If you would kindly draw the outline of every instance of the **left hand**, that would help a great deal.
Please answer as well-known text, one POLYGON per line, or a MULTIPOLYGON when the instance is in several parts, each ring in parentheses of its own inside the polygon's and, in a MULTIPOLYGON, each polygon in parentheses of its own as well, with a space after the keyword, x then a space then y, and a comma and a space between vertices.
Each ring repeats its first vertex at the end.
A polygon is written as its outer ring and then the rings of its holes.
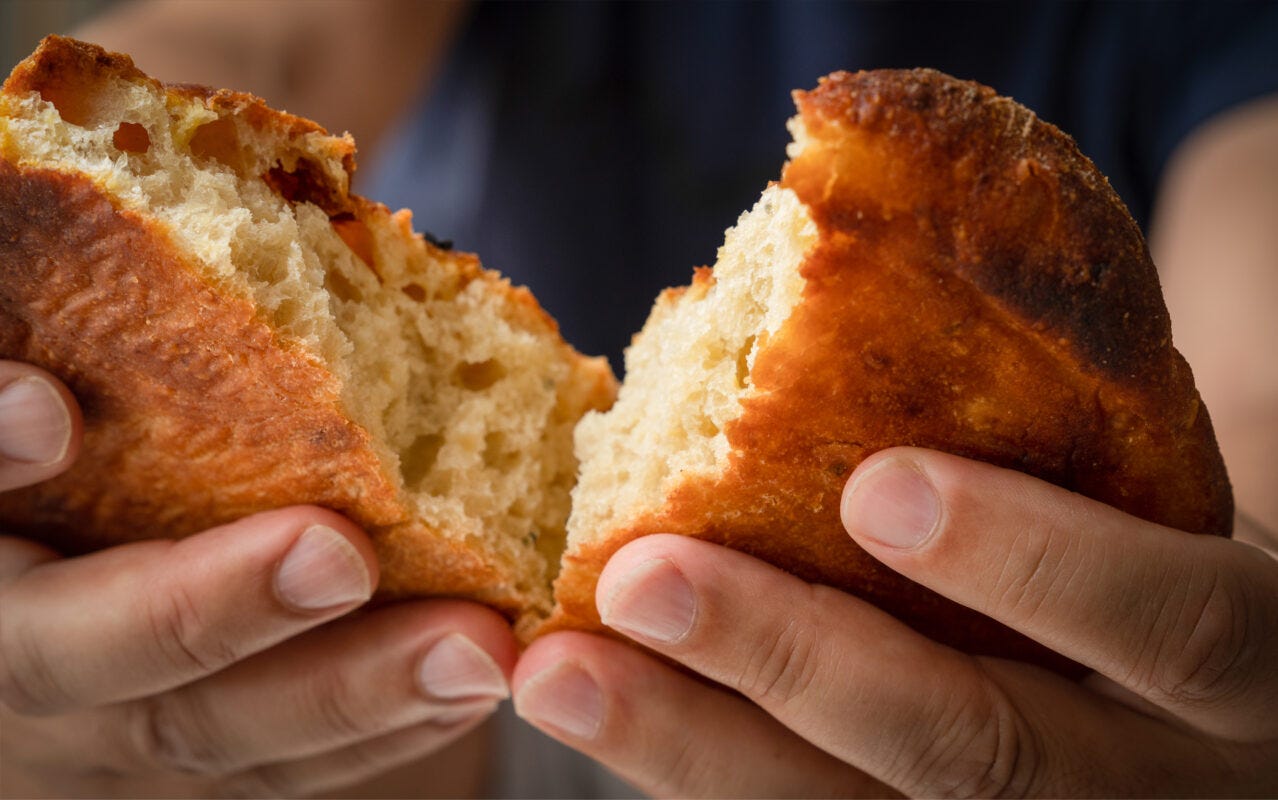
MULTIPOLYGON (((261 513, 182 539, 141 541, 64 559, 38 542, 0 534, 0 795, 77 797, 314 795, 377 776, 403 763, 429 757, 412 788, 456 797, 477 785, 483 740, 462 738, 497 707, 516 659, 516 644, 508 623, 493 610, 463 601, 424 599, 366 608, 378 578, 373 544, 351 521, 321 507, 295 506, 261 513)), ((81 411, 69 389, 52 375, 29 365, 0 359, 0 492, 46 480, 72 467, 83 433, 81 411)))
POLYGON ((625 644, 573 631, 545 637, 532 645, 518 664, 512 684, 517 712, 546 732, 599 760, 646 792, 661 795, 882 795, 891 788, 913 795, 1273 795, 1278 783, 1278 561, 1259 548, 1236 541, 1169 530, 1019 473, 930 451, 897 448, 876 455, 857 468, 844 493, 843 520, 853 538, 877 559, 910 578, 1030 636, 1096 672, 1079 684, 1025 663, 964 654, 931 641, 866 603, 829 588, 811 585, 744 554, 686 537, 658 535, 632 542, 615 555, 600 578, 597 599, 606 624, 722 686, 709 685, 625 644))

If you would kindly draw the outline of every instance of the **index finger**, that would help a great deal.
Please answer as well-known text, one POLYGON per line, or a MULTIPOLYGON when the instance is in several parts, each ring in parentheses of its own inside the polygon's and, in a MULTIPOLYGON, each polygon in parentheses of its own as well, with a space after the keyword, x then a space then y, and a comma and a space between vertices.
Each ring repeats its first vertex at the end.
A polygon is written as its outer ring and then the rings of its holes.
POLYGON ((903 448, 878 454, 860 466, 848 483, 843 500, 843 524, 864 548, 894 570, 954 600, 983 613, 1092 668, 1131 691, 1213 733, 1238 739, 1272 735, 1278 680, 1271 666, 1278 658, 1278 644, 1271 632, 1278 628, 1278 565, 1257 549, 1217 537, 1194 535, 1152 524, 1024 474, 931 451, 903 448))
POLYGON ((19 712, 42 713, 137 698, 190 682, 346 612, 368 599, 376 582, 377 568, 370 542, 351 522, 322 508, 302 507, 264 513, 176 542, 160 540, 125 545, 83 557, 41 564, 0 588, 0 700, 19 712))

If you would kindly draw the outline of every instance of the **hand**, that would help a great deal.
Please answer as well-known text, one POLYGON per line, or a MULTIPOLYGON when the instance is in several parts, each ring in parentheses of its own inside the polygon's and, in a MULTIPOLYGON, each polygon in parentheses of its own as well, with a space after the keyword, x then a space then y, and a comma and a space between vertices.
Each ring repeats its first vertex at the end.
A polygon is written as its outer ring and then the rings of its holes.
POLYGON ((862 601, 800 580, 740 553, 684 537, 650 536, 627 545, 612 558, 601 578, 596 596, 606 624, 720 685, 711 686, 619 642, 579 633, 558 634, 536 642, 519 661, 513 682, 516 710, 545 731, 598 759, 646 791, 666 795, 851 795, 884 791, 866 783, 868 775, 910 795, 1273 795, 1278 786, 1278 562, 1261 549, 1235 541, 1172 531, 1018 473, 930 451, 899 448, 878 454, 859 467, 844 492, 843 522, 857 542, 892 569, 1011 626, 1096 671, 1080 684, 1027 664, 963 654, 930 641, 862 601))
MULTIPOLYGON (((320 508, 298 507, 261 514, 177 542, 154 539, 67 560, 30 541, 0 536, 0 748, 4 755, 0 789, 7 795, 53 794, 83 796, 310 794, 350 784, 437 750, 482 721, 505 695, 517 651, 509 627, 496 613, 473 604, 449 601, 407 603, 351 614, 370 598, 378 577, 370 540, 346 519, 320 508)), ((8 489, 53 476, 72 462, 79 442, 79 414, 68 391, 48 375, 26 366, 0 361, 0 478, 8 489)))

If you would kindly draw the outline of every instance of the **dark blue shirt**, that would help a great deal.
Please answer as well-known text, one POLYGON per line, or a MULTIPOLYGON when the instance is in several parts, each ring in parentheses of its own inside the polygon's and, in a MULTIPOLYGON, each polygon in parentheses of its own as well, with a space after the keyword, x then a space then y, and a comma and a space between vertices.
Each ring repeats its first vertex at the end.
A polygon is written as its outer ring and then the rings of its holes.
POLYGON ((839 69, 927 66, 984 83, 1021 102, 1071 135, 1105 173, 1141 225, 1147 225, 1160 176, 1175 148, 1198 124, 1232 106, 1278 90, 1278 2, 1202 2, 823 3, 789 2, 482 4, 475 10, 427 99, 406 122, 376 173, 360 188, 374 198, 415 209, 417 226, 480 254, 484 264, 530 286, 575 346, 589 353, 606 353, 619 368, 621 349, 641 325, 658 290, 687 282, 694 266, 713 263, 724 231, 781 172, 793 88, 811 88, 820 76, 839 69))

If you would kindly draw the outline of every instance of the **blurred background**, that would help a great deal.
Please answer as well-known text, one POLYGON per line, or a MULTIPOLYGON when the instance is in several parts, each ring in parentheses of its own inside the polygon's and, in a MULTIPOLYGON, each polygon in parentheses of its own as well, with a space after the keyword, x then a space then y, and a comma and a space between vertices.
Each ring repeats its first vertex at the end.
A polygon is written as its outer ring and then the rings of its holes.
POLYGON ((32 51, 41 38, 50 33, 66 33, 85 20, 117 0, 0 0, 0 69, 5 74, 20 60, 32 51))

